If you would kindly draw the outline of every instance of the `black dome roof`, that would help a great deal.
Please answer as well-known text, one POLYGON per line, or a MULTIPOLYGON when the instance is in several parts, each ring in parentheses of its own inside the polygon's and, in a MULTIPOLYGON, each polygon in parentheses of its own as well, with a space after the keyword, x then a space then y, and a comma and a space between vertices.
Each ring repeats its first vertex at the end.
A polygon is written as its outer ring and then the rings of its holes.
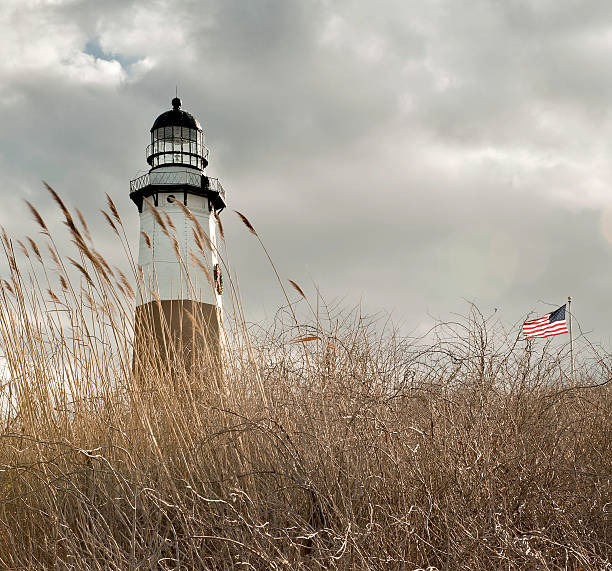
POLYGON ((180 109, 181 101, 178 97, 172 100, 173 109, 163 113, 156 119, 151 129, 151 132, 160 127, 175 126, 179 126, 202 130, 201 125, 194 116, 187 112, 180 109))

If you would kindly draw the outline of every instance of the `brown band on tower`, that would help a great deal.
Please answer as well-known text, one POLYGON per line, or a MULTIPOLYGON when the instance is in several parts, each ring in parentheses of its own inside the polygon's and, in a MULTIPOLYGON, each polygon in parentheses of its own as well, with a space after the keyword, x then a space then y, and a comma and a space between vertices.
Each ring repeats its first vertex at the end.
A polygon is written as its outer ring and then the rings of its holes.
POLYGON ((186 375, 194 380, 198 378, 206 378, 217 383, 221 372, 220 338, 221 332, 221 322, 219 309, 215 305, 189 300, 162 300, 146 303, 136 308, 133 365, 136 374, 140 371, 168 369, 175 372, 177 377, 184 371, 186 375))

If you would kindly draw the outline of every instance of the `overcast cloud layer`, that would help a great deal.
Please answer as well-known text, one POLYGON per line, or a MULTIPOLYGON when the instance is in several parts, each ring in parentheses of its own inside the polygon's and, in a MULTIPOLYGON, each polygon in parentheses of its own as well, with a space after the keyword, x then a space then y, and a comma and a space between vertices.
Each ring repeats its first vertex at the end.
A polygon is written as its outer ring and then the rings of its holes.
MULTIPOLYGON (((296 280, 312 296, 316 284, 327 301, 342 298, 347 306, 361 301, 367 312, 391 311, 405 331, 424 330, 434 316, 443 319, 465 310, 465 298, 477 303, 485 315, 496 311, 507 324, 519 323, 529 311, 546 312, 573 294, 577 317, 594 340, 608 343, 612 332, 612 162, 610 105, 612 101, 612 8, 608 0, 462 1, 453 0, 356 2, 347 0, 195 0, 153 1, 3 0, 0 9, 0 176, 3 201, 0 221, 12 235, 36 231, 22 200, 31 199, 51 220, 59 218, 40 182, 44 178, 89 219, 96 218, 102 243, 108 235, 97 213, 109 192, 132 228, 134 245, 138 235, 138 213, 128 197, 129 180, 147 169, 144 153, 153 119, 169 107, 177 83, 184 106, 202 122, 212 154, 209 174, 222 178, 232 207, 245 213, 258 230, 283 276, 296 280)), ((258 245, 229 209, 222 214, 233 268, 238 276, 248 316, 255 320, 270 316, 283 299, 258 245)))

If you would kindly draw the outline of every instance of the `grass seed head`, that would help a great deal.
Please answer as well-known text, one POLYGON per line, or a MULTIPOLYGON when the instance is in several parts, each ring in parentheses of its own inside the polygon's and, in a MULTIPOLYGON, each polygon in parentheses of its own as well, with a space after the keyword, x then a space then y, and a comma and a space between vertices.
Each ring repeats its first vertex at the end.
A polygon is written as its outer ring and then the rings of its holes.
POLYGON ((41 264, 43 263, 42 257, 38 246, 34 240, 30 237, 27 237, 27 239, 31 249, 34 253, 41 264))
POLYGON ((288 281, 297 292, 304 298, 306 297, 303 291, 298 284, 294 281, 290 279, 288 281))
POLYGON ((28 200, 25 201, 33 217, 37 223, 45 233, 49 233, 48 229, 42 217, 38 211, 28 200))
POLYGON ((243 214, 238 211, 234 210, 234 211, 240 218, 243 223, 249 230, 253 235, 257 236, 257 233, 254 228, 249 221, 243 214))

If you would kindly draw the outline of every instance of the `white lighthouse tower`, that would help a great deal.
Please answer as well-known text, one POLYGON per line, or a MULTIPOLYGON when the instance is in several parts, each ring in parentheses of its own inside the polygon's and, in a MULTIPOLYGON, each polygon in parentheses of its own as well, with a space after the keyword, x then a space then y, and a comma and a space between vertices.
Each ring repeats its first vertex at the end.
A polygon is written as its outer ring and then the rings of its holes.
POLYGON ((144 279, 136 311, 135 330, 135 364, 139 357, 139 352, 150 346, 151 339, 156 343, 159 357, 166 358, 180 357, 184 359, 186 367, 191 370, 197 346, 205 346, 216 354, 219 348, 222 301, 222 281, 220 263, 217 254, 216 215, 226 207, 225 192, 219 181, 206 175, 209 151, 204 144, 204 134, 200 123, 189 113, 181 109, 181 99, 173 98, 172 109, 161 114, 152 125, 150 143, 147 148, 147 161, 151 168, 147 174, 130 182, 130 197, 138 208, 140 219, 140 236, 138 261, 144 279))

